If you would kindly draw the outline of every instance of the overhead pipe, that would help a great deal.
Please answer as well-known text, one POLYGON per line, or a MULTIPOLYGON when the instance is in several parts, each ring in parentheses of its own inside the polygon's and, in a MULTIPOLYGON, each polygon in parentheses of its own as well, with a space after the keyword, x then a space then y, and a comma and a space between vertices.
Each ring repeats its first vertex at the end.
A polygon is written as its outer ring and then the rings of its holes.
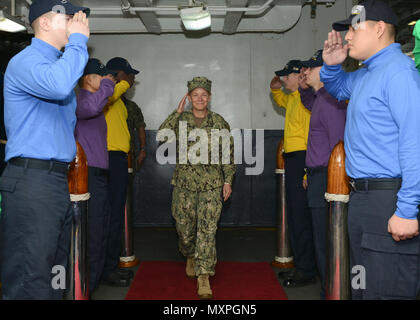
MULTIPOLYGON (((140 11, 147 12, 170 12, 174 15, 179 15, 180 6, 144 7, 126 7, 120 6, 122 7, 111 7, 91 8, 91 12, 112 12, 117 11, 136 12, 140 11)), ((263 5, 256 7, 246 7, 238 8, 223 6, 205 6, 210 13, 215 12, 241 12, 252 13, 257 15, 261 13, 267 9, 275 0, 267 0, 263 5)))
MULTIPOLYGON (((129 12, 137 12, 141 11, 146 12, 167 12, 167 14, 175 15, 179 14, 180 6, 172 6, 150 7, 131 7, 130 3, 126 1, 127 4, 124 4, 120 7, 105 7, 91 8, 91 12, 116 12, 120 11, 129 12)), ((206 7, 210 13, 215 12, 213 13, 224 12, 226 13, 231 12, 242 12, 249 13, 257 15, 265 11, 275 0, 267 0, 263 5, 256 7, 238 7, 216 6, 206 6, 206 7)), ((333 0, 316 0, 317 4, 323 4, 330 5, 336 2, 333 0)), ((312 0, 308 0, 304 5, 308 4, 312 4, 312 0)))
POLYGON ((15 17, 16 15, 16 5, 15 0, 11 0, 11 6, 10 11, 11 9, 10 13, 11 11, 11 16, 15 17))

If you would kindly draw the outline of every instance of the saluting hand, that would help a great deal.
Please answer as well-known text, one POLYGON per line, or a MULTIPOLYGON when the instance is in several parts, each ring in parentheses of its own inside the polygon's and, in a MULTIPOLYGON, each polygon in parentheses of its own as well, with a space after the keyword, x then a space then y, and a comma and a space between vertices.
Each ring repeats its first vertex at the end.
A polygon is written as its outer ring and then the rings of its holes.
POLYGON ((309 87, 306 82, 306 77, 305 73, 301 71, 298 78, 299 83, 299 87, 302 89, 308 89, 309 87))
POLYGON ((117 75, 117 79, 118 81, 122 81, 123 80, 128 82, 130 87, 130 88, 134 85, 135 79, 135 75, 133 74, 127 74, 127 73, 123 71, 119 71, 117 75))
POLYGON ((116 80, 114 76, 110 74, 107 75, 102 77, 102 79, 108 79, 114 82, 115 85, 117 81, 116 80))
POLYGON ((69 36, 74 33, 80 33, 84 35, 89 38, 90 34, 89 22, 86 16, 86 14, 81 11, 80 11, 75 14, 74 15, 72 19, 70 19, 67 25, 67 35, 69 36))
POLYGON ((188 92, 182 99, 179 104, 177 110, 178 113, 180 113, 184 112, 185 104, 186 104, 186 100, 188 96, 188 92))
POLYGON ((270 88, 273 89, 281 89, 282 87, 282 83, 280 79, 280 77, 276 76, 272 79, 272 80, 270 84, 270 88))
POLYGON ((323 56, 323 61, 328 65, 337 65, 343 63, 347 57, 348 53, 348 44, 344 45, 343 44, 342 38, 340 33, 334 30, 332 30, 328 35, 328 40, 324 41, 323 56))

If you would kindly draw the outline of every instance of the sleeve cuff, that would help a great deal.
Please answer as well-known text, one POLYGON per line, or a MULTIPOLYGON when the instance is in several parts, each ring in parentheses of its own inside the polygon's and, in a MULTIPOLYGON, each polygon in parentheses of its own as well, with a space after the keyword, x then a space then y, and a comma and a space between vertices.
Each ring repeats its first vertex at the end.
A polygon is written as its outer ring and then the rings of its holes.
POLYGON ((327 65, 325 62, 322 67, 321 72, 323 71, 327 71, 328 73, 328 71, 335 72, 339 71, 341 68, 341 64, 333 65, 327 65))
POLYGON ((89 39, 88 37, 80 33, 74 33, 69 36, 69 43, 76 44, 76 43, 87 44, 87 43, 89 39))
POLYGON ((224 184, 228 184, 232 185, 233 177, 234 176, 229 176, 231 177, 226 177, 225 180, 224 184))
POLYGON ((114 88, 115 84, 112 80, 105 78, 100 81, 105 83, 104 84, 112 85, 114 88))
POLYGON ((312 92, 314 90, 310 87, 306 89, 303 89, 300 87, 299 86, 298 91, 300 95, 304 95, 312 92))
POLYGON ((398 217, 406 219, 410 219, 412 220, 417 219, 418 213, 418 207, 415 205, 408 204, 400 202, 397 202, 397 209, 395 213, 398 217))
POLYGON ((120 82, 121 86, 125 89, 126 86, 127 88, 127 90, 130 86, 130 84, 125 80, 121 80, 120 82))

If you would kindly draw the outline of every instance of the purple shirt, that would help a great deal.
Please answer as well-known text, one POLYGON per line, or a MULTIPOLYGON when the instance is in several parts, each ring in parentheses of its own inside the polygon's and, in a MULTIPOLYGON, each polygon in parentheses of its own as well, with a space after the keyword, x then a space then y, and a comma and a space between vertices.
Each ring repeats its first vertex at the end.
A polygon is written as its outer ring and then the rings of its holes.
POLYGON ((77 98, 77 105, 76 112, 77 120, 75 132, 75 137, 82 147, 87 157, 88 166, 96 167, 104 169, 108 169, 107 133, 107 126, 103 110, 107 103, 109 97, 113 95, 114 87, 115 86, 114 82, 108 79, 103 79, 98 91, 94 93, 88 91, 84 89, 80 89, 77 98))
POLYGON ((315 93, 309 95, 305 95, 301 97, 303 105, 311 112, 311 116, 306 157, 306 166, 310 168, 323 167, 327 167, 328 165, 330 154, 337 143, 344 138, 344 132, 346 117, 346 113, 347 103, 343 101, 341 102, 329 95, 325 88, 323 87, 315 93))

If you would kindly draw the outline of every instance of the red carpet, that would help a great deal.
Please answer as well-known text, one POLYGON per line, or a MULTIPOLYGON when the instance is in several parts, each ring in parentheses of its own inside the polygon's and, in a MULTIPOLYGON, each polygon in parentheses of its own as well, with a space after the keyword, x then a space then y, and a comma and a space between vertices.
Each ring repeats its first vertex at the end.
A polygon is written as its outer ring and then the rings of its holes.
MULTIPOLYGON (((287 300, 287 297, 278 281, 274 272, 268 262, 247 263, 243 262, 218 262, 216 266, 216 276, 210 278, 210 282, 213 292, 213 299, 218 300, 287 300)), ((141 263, 133 282, 125 298, 127 300, 198 300, 196 292, 196 280, 187 278, 185 274, 185 262, 151 261, 146 261, 141 263)))

